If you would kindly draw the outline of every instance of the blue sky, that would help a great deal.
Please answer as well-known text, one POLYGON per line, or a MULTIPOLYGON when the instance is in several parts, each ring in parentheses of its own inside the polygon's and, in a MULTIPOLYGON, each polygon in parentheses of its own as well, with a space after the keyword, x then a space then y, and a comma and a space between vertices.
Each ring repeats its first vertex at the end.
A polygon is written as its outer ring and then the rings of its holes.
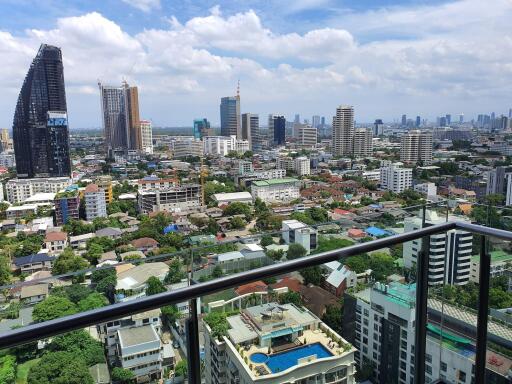
POLYGON ((24 76, 40 43, 55 44, 63 49, 70 123, 75 127, 100 127, 99 97, 96 84, 98 79, 105 83, 117 84, 126 79, 140 88, 141 115, 159 126, 190 125, 193 118, 206 117, 217 125, 219 97, 234 94, 237 80, 241 82, 242 112, 260 113, 260 122, 265 122, 267 113, 285 113, 290 118, 298 112, 306 119, 317 113, 330 119, 338 104, 351 104, 355 106, 357 121, 368 122, 380 117, 390 122, 404 113, 435 119, 437 115, 464 113, 470 119, 478 113, 505 113, 510 105, 508 85, 512 79, 512 39, 509 26, 512 10, 510 2, 503 0, 416 1, 252 0, 227 1, 109 0, 97 1, 75 0, 3 0, 0 4, 0 14, 5 15, 0 22, 0 55, 3 67, 0 76, 0 127, 10 127, 17 96, 24 76))

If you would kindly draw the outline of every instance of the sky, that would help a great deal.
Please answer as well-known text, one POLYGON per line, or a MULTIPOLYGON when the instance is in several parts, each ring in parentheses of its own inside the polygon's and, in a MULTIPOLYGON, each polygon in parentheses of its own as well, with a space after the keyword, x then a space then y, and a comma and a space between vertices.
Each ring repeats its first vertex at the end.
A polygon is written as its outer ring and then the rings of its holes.
POLYGON ((25 75, 41 43, 60 46, 63 54, 70 128, 101 127, 100 101, 97 82, 116 86, 124 79, 131 85, 138 85, 141 117, 152 120, 154 126, 191 126, 194 118, 206 117, 215 125, 219 124, 219 103, 221 97, 235 95, 240 80, 241 112, 260 113, 260 124, 265 126, 268 113, 283 113, 291 120, 297 112, 305 119, 318 114, 330 121, 338 104, 354 105, 357 122, 371 122, 378 117, 388 121, 398 120, 403 113, 414 119, 417 114, 432 121, 437 116, 464 113, 467 121, 480 113, 508 113, 512 80, 512 2, 508 0, 417 1, 413 0, 235 0, 231 1, 191 0, 1 0, 0 5, 0 90, 0 127, 11 128, 16 101, 25 75))

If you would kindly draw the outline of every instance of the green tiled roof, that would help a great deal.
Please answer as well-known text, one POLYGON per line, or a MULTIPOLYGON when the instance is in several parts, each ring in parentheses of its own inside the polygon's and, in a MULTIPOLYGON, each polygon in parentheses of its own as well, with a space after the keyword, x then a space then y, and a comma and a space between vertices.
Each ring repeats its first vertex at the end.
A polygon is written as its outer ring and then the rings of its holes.
POLYGON ((280 179, 274 179, 262 180, 254 181, 252 184, 256 186, 261 187, 273 185, 286 184, 294 183, 298 182, 298 180, 294 178, 282 178, 280 179))

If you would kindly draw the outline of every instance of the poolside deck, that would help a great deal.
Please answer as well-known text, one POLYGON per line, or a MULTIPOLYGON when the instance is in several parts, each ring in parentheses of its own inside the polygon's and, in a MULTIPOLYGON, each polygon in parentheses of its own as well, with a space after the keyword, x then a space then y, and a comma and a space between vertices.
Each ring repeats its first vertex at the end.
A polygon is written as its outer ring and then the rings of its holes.
MULTIPOLYGON (((326 333, 319 329, 316 330, 308 330, 304 331, 304 334, 296 339, 297 343, 293 343, 287 344, 288 348, 282 348, 285 346, 279 346, 278 350, 272 348, 271 354, 282 352, 295 348, 299 345, 321 343, 328 351, 334 355, 340 355, 344 353, 343 347, 338 346, 338 344, 333 342, 331 338, 328 338, 326 333)), ((242 354, 242 358, 248 357, 248 365, 250 369, 252 366, 252 373, 256 376, 261 376, 263 371, 262 368, 265 368, 270 375, 271 371, 265 363, 255 363, 250 360, 250 356, 255 353, 261 353, 268 354, 268 347, 261 347, 257 345, 251 345, 250 350, 243 350, 242 354)))

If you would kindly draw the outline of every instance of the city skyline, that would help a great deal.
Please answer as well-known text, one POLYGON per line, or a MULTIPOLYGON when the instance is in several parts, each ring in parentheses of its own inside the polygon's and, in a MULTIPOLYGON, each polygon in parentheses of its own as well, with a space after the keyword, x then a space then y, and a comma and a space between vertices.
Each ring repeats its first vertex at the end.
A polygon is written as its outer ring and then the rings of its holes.
POLYGON ((124 79, 139 86, 141 109, 154 126, 191 126, 194 118, 207 117, 214 126, 219 126, 218 100, 222 97, 236 94, 236 81, 240 79, 241 113, 258 113, 261 117, 279 109, 290 121, 296 112, 311 119, 314 115, 324 116, 329 123, 338 104, 354 104, 356 122, 393 121, 403 114, 414 117, 420 115, 434 122, 436 116, 465 114, 467 121, 482 113, 507 113, 508 107, 506 83, 510 72, 501 65, 510 51, 507 40, 501 37, 504 23, 511 12, 510 4, 497 0, 492 8, 475 1, 438 2, 427 6, 412 2, 388 2, 382 6, 371 2, 338 4, 327 0, 291 2, 276 14, 277 2, 270 2, 264 6, 251 1, 235 5, 209 2, 190 5, 171 5, 166 2, 126 0, 86 5, 72 2, 64 9, 57 10, 46 3, 3 4, 0 9, 14 15, 31 9, 31 17, 6 20, 0 29, 0 50, 5 58, 0 84, 5 91, 0 98, 0 127, 11 128, 17 94, 24 77, 23 69, 28 66, 40 43, 56 45, 62 49, 66 75, 70 128, 101 127, 101 113, 98 99, 97 80, 110 84, 118 84, 124 79), (369 63, 380 62, 378 68, 369 63), (466 41, 469 29, 471 40, 466 41))

